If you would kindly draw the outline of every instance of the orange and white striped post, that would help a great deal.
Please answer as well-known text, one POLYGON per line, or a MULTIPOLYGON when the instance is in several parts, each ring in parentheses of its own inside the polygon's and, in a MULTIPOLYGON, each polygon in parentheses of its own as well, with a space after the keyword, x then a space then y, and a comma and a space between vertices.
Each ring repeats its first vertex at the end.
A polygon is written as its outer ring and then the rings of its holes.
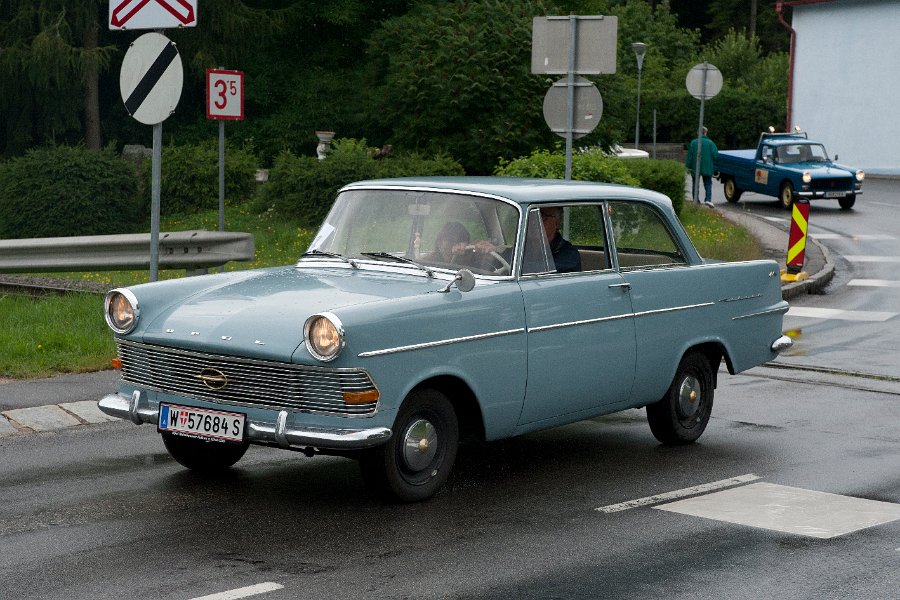
POLYGON ((781 281, 801 281, 808 278, 808 274, 803 269, 805 262, 805 252, 807 241, 807 236, 809 213, 809 202, 805 199, 799 199, 793 203, 792 212, 792 221, 789 236, 786 265, 786 269, 781 271, 781 281))

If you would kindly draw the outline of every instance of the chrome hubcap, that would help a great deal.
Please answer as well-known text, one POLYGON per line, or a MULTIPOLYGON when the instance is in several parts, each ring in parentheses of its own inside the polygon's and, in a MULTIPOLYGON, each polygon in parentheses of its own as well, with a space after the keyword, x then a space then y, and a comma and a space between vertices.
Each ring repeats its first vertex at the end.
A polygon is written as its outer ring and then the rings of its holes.
POLYGON ((413 471, 420 471, 430 466, 438 450, 438 443, 437 432, 432 423, 424 419, 418 419, 407 428, 404 438, 403 451, 402 455, 407 468, 413 471))
POLYGON ((690 417, 694 415, 698 412, 702 398, 702 392, 700 382, 696 377, 689 375, 683 379, 679 392, 679 412, 686 417, 690 417))

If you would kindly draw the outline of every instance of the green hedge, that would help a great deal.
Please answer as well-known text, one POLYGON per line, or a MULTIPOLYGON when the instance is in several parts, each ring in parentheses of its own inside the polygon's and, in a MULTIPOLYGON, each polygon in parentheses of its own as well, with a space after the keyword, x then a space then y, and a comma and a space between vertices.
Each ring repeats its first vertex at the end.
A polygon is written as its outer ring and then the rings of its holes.
POLYGON ((671 160, 652 160, 630 159, 621 161, 632 175, 640 182, 640 187, 656 191, 668 196, 671 200, 676 214, 680 214, 684 203, 685 193, 685 167, 679 161, 671 160))
MULTIPOLYGON (((190 214, 218 208, 219 186, 219 163, 218 140, 213 139, 208 142, 197 144, 163 146, 161 169, 160 212, 164 215, 190 214)), ((225 199, 231 204, 242 203, 251 198, 255 190, 255 177, 259 162, 252 153, 226 144, 225 153, 225 199)), ((148 160, 143 163, 143 181, 149 197, 152 163, 148 160)))
MULTIPOLYGON (((663 193, 671 199, 676 213, 680 213, 684 198, 684 187, 685 175, 683 166, 676 161, 664 160, 620 159, 606 154, 598 150, 573 153, 572 162, 572 179, 577 180, 601 182, 641 187, 663 193)), ((562 179, 565 177, 565 153, 560 150, 553 152, 545 150, 538 150, 527 156, 509 162, 501 160, 499 165, 495 170, 495 175, 504 176, 562 179)))
POLYGON ((78 147, 57 146, 31 150, 24 156, 0 164, 0 238, 52 237, 125 233, 144 230, 147 219, 138 192, 138 181, 132 165, 121 159, 110 149, 96 151, 78 147))
POLYGON ((332 206, 337 191, 346 184, 359 180, 386 177, 460 175, 464 174, 462 167, 454 159, 444 156, 425 158, 415 153, 392 155, 377 161, 373 157, 375 149, 365 147, 365 140, 337 140, 332 144, 333 149, 324 161, 311 156, 297 156, 286 152, 279 156, 270 172, 268 183, 263 186, 255 202, 257 211, 271 210, 298 221, 302 225, 314 227, 320 224, 332 206))

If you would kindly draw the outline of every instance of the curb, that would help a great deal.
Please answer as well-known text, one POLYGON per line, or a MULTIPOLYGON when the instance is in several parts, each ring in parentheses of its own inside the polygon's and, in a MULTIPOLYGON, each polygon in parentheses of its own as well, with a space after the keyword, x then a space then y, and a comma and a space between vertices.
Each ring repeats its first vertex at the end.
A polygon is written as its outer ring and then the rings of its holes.
POLYGON ((813 243, 822 251, 825 263, 824 267, 804 281, 794 282, 790 282, 782 285, 782 297, 786 300, 794 298, 805 293, 812 294, 820 294, 830 282, 834 276, 834 265, 831 259, 830 253, 826 247, 812 237, 807 238, 813 243))

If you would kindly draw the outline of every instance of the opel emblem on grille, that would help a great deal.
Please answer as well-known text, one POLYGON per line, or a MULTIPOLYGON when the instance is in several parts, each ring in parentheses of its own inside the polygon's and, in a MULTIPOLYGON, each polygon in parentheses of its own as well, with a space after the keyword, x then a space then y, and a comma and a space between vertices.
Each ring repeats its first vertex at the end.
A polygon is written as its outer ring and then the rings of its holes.
POLYGON ((217 369, 213 368, 204 368, 200 373, 194 376, 202 381, 207 388, 214 390, 220 390, 226 387, 229 382, 229 378, 224 373, 217 369))

